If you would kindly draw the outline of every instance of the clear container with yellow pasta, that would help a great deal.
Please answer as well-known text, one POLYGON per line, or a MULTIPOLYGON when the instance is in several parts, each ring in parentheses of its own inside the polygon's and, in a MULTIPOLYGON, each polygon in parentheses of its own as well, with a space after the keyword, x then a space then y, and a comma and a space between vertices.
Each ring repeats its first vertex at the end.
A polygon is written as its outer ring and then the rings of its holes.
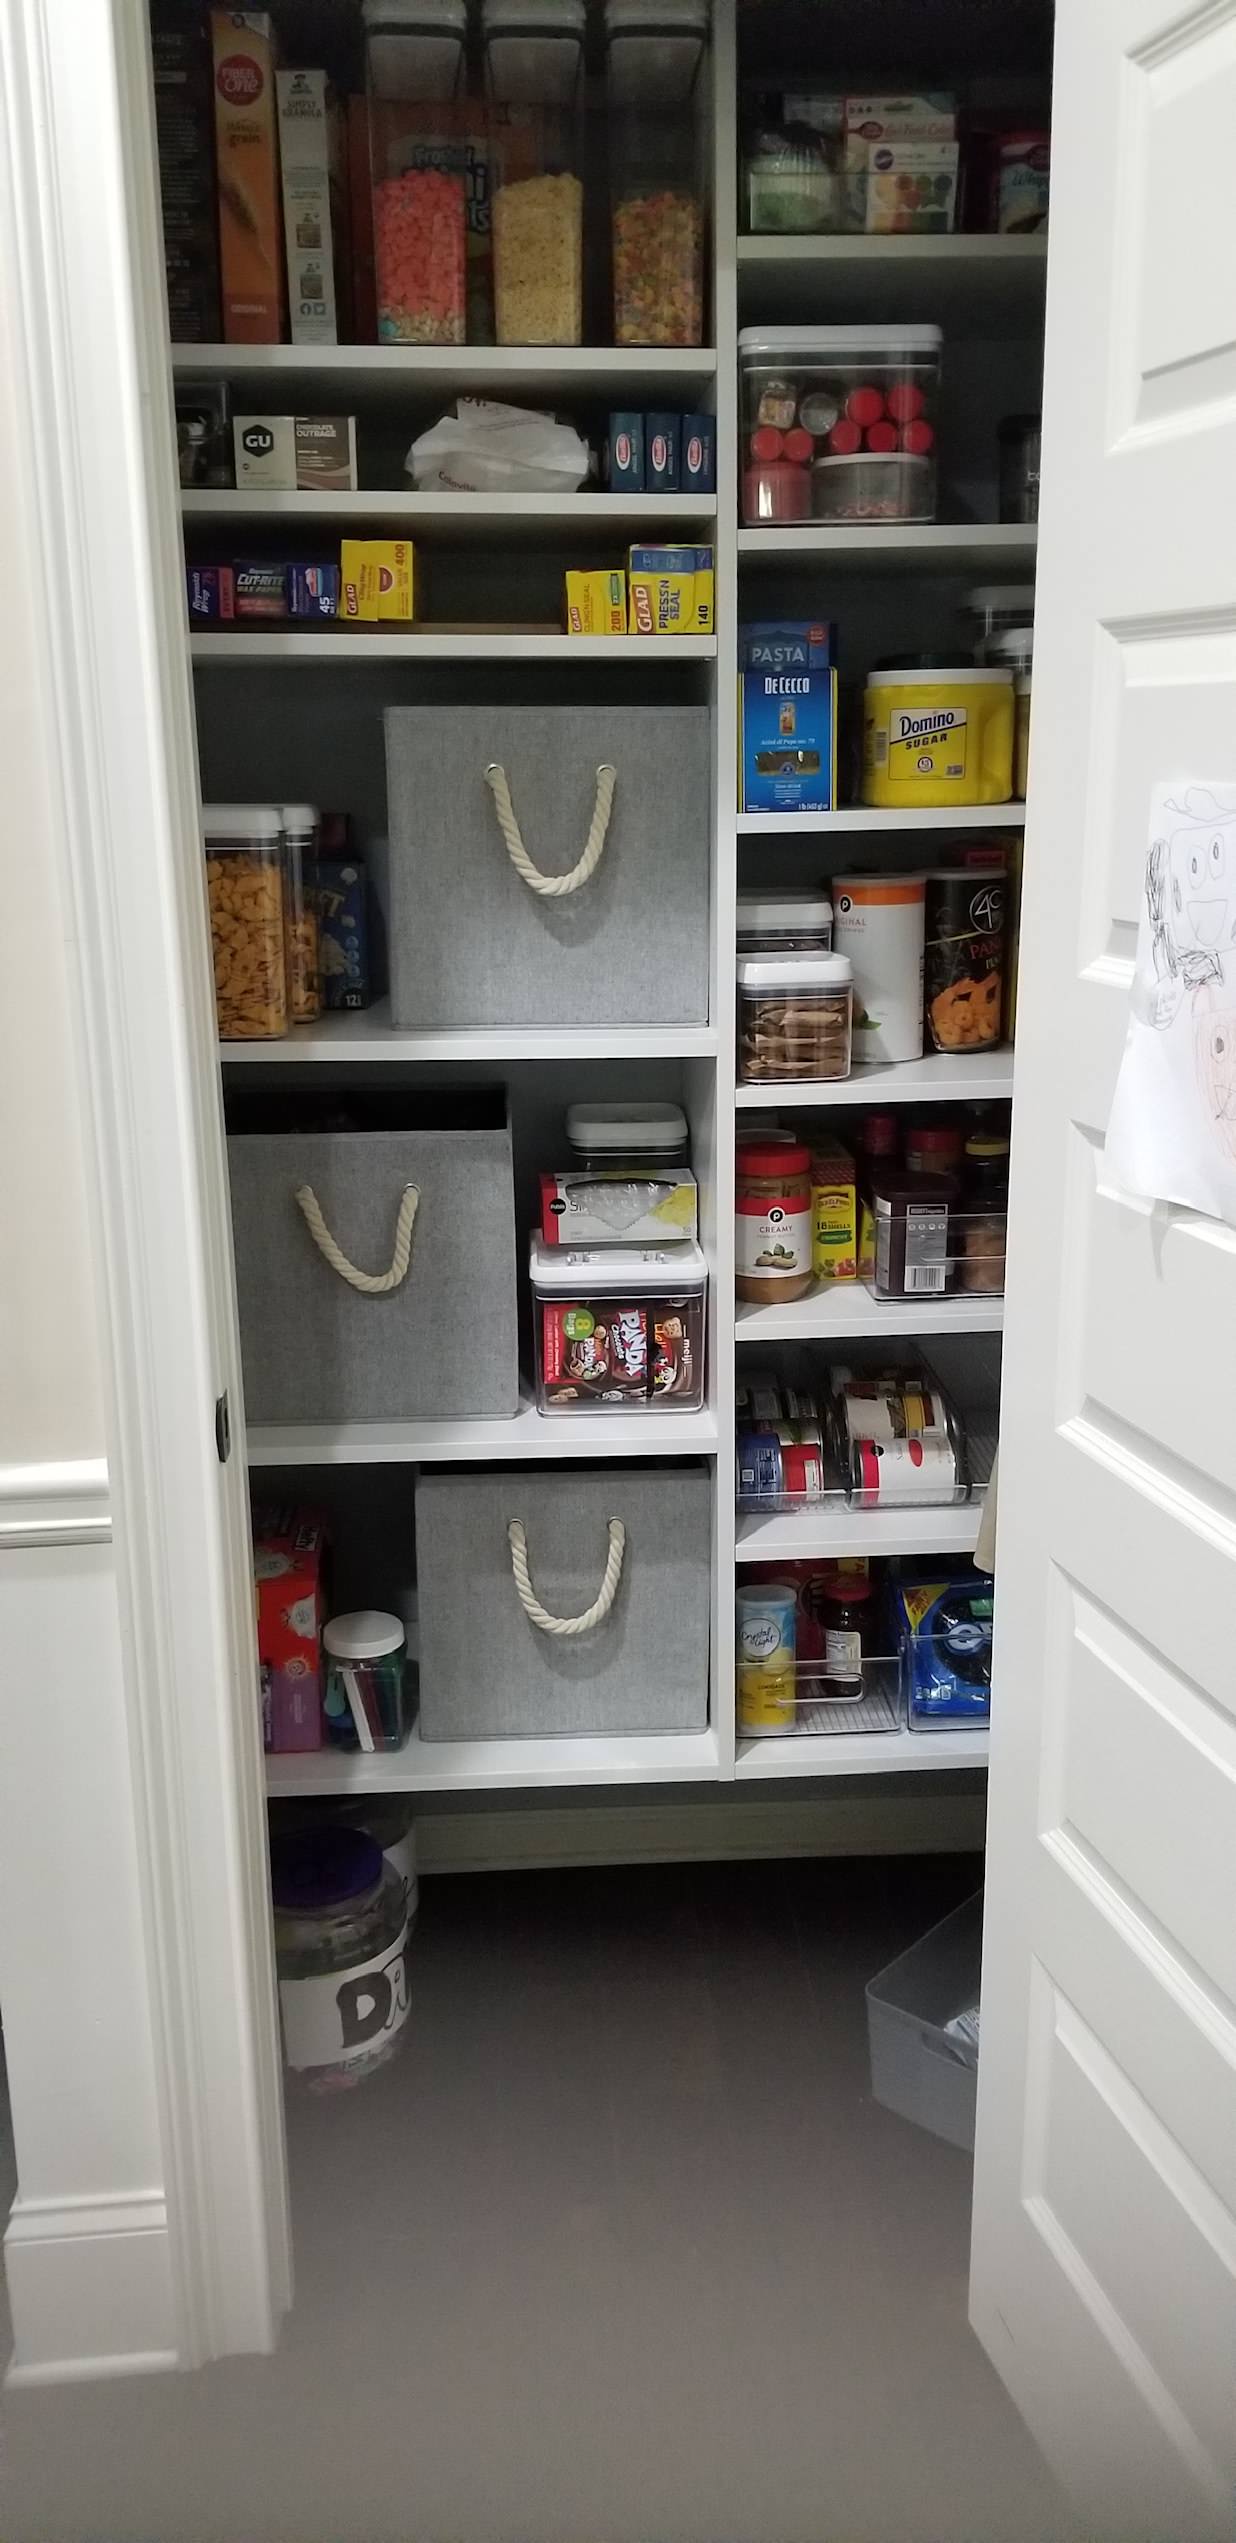
POLYGON ((492 216, 496 337, 500 345, 575 346, 582 342, 584 188, 578 170, 577 124, 573 113, 545 109, 511 117, 510 125, 495 124, 492 216))
POLYGON ((285 923, 289 1017, 292 1024, 317 1020, 323 1009, 319 916, 316 889, 317 850, 321 816, 317 806, 286 803, 282 808, 284 839, 286 908, 285 923))
POLYGON ((226 1041, 281 1038, 289 1025, 283 812, 279 806, 247 805, 205 805, 202 817, 219 1038, 226 1041))

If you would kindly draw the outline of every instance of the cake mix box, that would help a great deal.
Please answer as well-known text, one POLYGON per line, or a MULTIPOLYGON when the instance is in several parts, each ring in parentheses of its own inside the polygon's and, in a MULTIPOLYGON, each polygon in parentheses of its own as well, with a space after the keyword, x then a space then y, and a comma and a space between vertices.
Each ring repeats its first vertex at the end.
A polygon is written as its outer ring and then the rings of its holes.
POLYGON ((326 1529, 319 1514, 299 1507, 256 1508, 253 1515, 253 1551, 257 1632, 265 1748, 272 1753, 305 1752, 322 1746, 321 1632, 327 1613, 324 1573, 327 1555, 326 1529))
POLYGON ((226 342, 279 343, 284 336, 285 284, 280 194, 274 29, 270 12, 215 9, 211 12, 223 331, 226 342))

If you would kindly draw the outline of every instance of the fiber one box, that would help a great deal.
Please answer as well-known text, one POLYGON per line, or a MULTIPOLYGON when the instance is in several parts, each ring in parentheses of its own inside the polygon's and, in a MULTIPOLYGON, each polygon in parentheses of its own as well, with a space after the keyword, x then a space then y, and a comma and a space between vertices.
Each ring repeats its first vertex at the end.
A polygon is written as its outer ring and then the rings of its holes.
POLYGON ((253 1556, 265 1749, 280 1753, 313 1751, 322 1745, 321 1631, 327 1613, 323 1573, 326 1556, 326 1532, 318 1514, 294 1508, 255 1510, 253 1556))
POLYGON ((753 622, 739 626, 739 668, 772 671, 798 669, 820 670, 829 668, 835 660, 836 630, 833 622, 816 621, 753 622))
POLYGON ((291 340, 299 344, 337 344, 338 318, 335 264, 341 205, 342 140, 339 114, 324 70, 280 71, 276 75, 280 163, 291 340))
POLYGON ((226 342, 275 343, 282 341, 285 299, 275 80, 276 48, 270 12, 215 9, 211 13, 223 332, 226 342))
POLYGON ((744 671, 739 674, 739 774, 740 808, 744 811, 808 812, 833 810, 836 798, 837 674, 833 668, 819 671, 744 671))
POLYGON ((625 573, 619 570, 568 571, 565 578, 566 628, 569 636, 624 636, 627 623, 627 586, 625 573))
POLYGON ((233 437, 237 488, 268 491, 355 491, 357 486, 356 433, 354 416, 306 416, 246 415, 233 418, 233 437))
POLYGON ((711 546, 701 548, 668 546, 631 548, 628 560, 629 607, 628 628, 632 635, 711 633, 715 624, 713 552, 711 546))

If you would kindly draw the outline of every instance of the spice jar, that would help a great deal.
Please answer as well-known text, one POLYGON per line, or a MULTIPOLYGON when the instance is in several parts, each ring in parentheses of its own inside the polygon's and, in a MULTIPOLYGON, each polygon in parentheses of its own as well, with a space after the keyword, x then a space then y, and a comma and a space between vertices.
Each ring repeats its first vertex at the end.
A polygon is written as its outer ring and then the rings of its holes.
POLYGON ((466 168, 463 144, 450 136, 453 105, 462 81, 467 18, 465 0, 364 0, 378 338, 383 342, 462 344, 465 340, 466 276, 465 268, 466 168))
POLYGON ((271 805, 206 805, 202 814, 218 1027, 221 1040, 281 1039, 288 1029, 283 821, 281 808, 271 805))
POLYGON ((784 1303, 804 1296, 812 1284, 812 1193, 809 1150, 803 1145, 741 1139, 736 1148, 735 1225, 735 1290, 737 1298, 755 1303, 784 1303))
POLYGON ((613 333, 615 346, 699 347, 703 340, 703 209, 692 166, 692 127, 684 116, 641 111, 611 116, 613 333))
POLYGON ((830 953, 792 957, 746 958, 738 963, 739 1025, 739 1078, 744 1082, 840 1080, 850 1073, 852 1013, 852 967, 847 957, 830 953))
POLYGON ((963 1211, 960 1223, 961 1243, 955 1265, 957 1285, 965 1291, 1000 1295, 1004 1291, 1010 1146, 1007 1138, 977 1134, 966 1140, 963 1164, 963 1211))
POLYGON ((281 808, 284 832, 285 884, 287 899, 286 936, 289 1008, 292 1023, 313 1021, 321 1014, 323 1005, 319 920, 316 892, 316 863, 320 816, 318 808, 306 805, 285 805, 281 808))
POLYGON ((386 1866, 379 1844, 368 1834, 338 1826, 275 1839, 271 1851, 275 1941, 285 2065, 310 2091, 324 2093, 354 2086, 393 2057, 402 2039, 409 2010, 406 1957, 408 1923, 403 1882, 386 1866))
POLYGON ((863 1664, 869 1653, 876 1623, 871 1605, 872 1585, 869 1575, 848 1577, 826 1577, 821 1583, 824 1653, 822 1694, 830 1701, 860 1701, 864 1693, 863 1664))

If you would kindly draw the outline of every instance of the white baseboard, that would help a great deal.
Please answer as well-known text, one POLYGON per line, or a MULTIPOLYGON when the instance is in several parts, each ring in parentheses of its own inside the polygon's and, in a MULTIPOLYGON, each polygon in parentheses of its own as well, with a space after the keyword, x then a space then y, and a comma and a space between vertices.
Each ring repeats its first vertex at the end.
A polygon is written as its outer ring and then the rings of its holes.
POLYGON ((425 1874, 679 1862, 981 1851, 985 1836, 986 1792, 894 1795, 836 1791, 809 1797, 717 1799, 680 1803, 452 1810, 417 1814, 417 1868, 425 1874))
POLYGON ((15 2201, 5 2236, 5 2268, 15 2350, 5 2381, 18 2387, 162 2371, 178 2365, 167 2213, 162 2194, 111 2198, 15 2201))

